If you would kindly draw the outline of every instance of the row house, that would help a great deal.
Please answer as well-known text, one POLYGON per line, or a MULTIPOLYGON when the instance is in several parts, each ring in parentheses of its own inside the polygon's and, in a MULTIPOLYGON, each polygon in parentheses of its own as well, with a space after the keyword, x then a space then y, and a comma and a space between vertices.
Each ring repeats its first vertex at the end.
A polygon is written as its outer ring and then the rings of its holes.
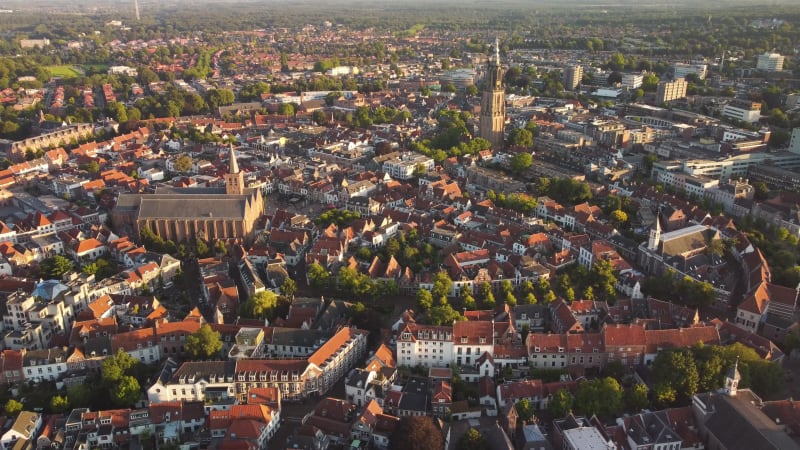
POLYGON ((454 323, 453 328, 453 362, 459 367, 464 366, 471 366, 477 362, 479 358, 485 354, 492 354, 495 342, 495 321, 463 321, 454 323))
POLYGON ((616 361, 629 366, 652 363, 659 351, 670 348, 688 348, 700 342, 707 344, 720 344, 720 338, 716 327, 712 326, 659 330, 647 330, 641 325, 605 325, 599 333, 559 334, 551 334, 533 333, 529 334, 526 342, 529 354, 528 362, 530 367, 540 369, 565 369, 574 365, 586 368, 602 368, 607 362, 616 361))
POLYGON ((531 368, 540 369, 563 370, 570 366, 577 365, 588 368, 593 367, 603 367, 607 361, 603 336, 599 333, 563 334, 552 334, 532 333, 527 336, 527 344, 529 355, 528 363, 531 368))
POLYGON ((384 414, 383 408, 373 399, 364 409, 354 421, 351 427, 351 438, 373 443, 373 447, 381 450, 389 448, 389 439, 400 420, 399 418, 388 414, 384 414))
POLYGON ((148 407, 150 420, 156 437, 159 443, 164 444, 168 444, 174 442, 181 442, 183 433, 193 433, 203 428, 206 423, 206 417, 204 403, 199 401, 173 401, 169 402, 150 403, 148 407))
MULTIPOLYGON (((507 346, 519 341, 516 331, 512 323, 483 320, 469 320, 471 321, 456 322, 452 327, 423 325, 412 322, 402 324, 397 335, 397 364, 402 366, 445 367, 456 365, 465 369, 465 375, 473 368, 480 370, 481 357, 494 353, 498 344, 507 346)), ((481 375, 476 370, 475 379, 481 375)))
POLYGON ((319 379, 322 375, 322 370, 302 359, 272 360, 241 359, 236 362, 234 382, 234 394, 241 402, 246 400, 251 388, 276 388, 280 390, 282 398, 290 400, 299 400, 320 392, 319 387, 320 383, 319 379))
MULTIPOLYGON (((356 419, 357 415, 357 410, 356 406, 344 400, 327 397, 321 400, 313 411, 307 414, 302 420, 303 425, 312 426, 321 430, 328 438, 330 443, 337 445, 347 445, 351 440, 352 425, 356 419)), ((362 431, 369 431, 363 429, 364 427, 357 427, 355 431, 360 435, 362 431)), ((375 404, 371 407, 375 410, 375 404)))
POLYGON ((307 359, 310 365, 318 367, 323 373, 319 386, 320 393, 325 393, 355 365, 366 353, 366 347, 367 333, 351 327, 343 327, 329 339, 313 354, 307 359))
POLYGON ((312 395, 322 395, 332 388, 335 383, 345 375, 366 352, 366 333, 354 328, 344 327, 340 329, 307 359, 264 360, 248 359, 237 360, 235 372, 235 394, 241 399, 245 398, 251 388, 274 387, 279 389, 283 398, 292 399, 302 399, 312 395))
POLYGON ((162 356, 157 335, 156 337, 155 328, 144 328, 128 332, 116 334, 112 337, 112 349, 114 353, 121 351, 125 352, 134 358, 145 364, 152 364, 161 360, 162 356))
POLYGON ((684 306, 670 302, 649 297, 647 298, 631 298, 631 309, 634 317, 654 320, 658 322, 660 328, 678 328, 695 326, 700 322, 700 318, 698 309, 684 306))
POLYGON ((607 325, 603 328, 602 333, 608 362, 617 361, 626 366, 642 365, 646 347, 645 327, 641 325, 607 325))
POLYGON ((230 410, 214 410, 209 413, 209 427, 212 437, 222 438, 224 442, 237 446, 231 448, 243 448, 239 445, 250 445, 254 448, 263 449, 268 447, 268 443, 278 431, 281 421, 280 409, 263 404, 241 404, 232 406, 230 410))
POLYGON ((707 345, 719 345, 720 341, 719 330, 713 325, 685 328, 660 330, 645 330, 645 342, 646 346, 644 358, 644 364, 651 365, 660 352, 673 348, 689 348, 701 342, 707 345))
POLYGON ((434 326, 409 323, 399 330, 397 337, 397 365, 410 367, 421 366, 427 367, 448 366, 453 362, 453 328, 445 326, 434 326))
POLYGON ((185 345, 186 339, 189 335, 198 331, 201 325, 199 322, 192 320, 185 320, 178 322, 167 322, 155 321, 154 328, 154 334, 157 340, 159 348, 159 352, 162 357, 172 356, 175 357, 186 357, 185 345))
POLYGON ((168 359, 159 377, 152 386, 147 389, 148 401, 153 402, 194 401, 224 401, 235 397, 234 389, 235 361, 194 361, 186 362, 178 366, 172 359, 168 359))
POLYGON ((60 348, 56 347, 51 349, 41 350, 22 351, 23 363, 23 377, 26 382, 38 383, 44 381, 57 381, 61 379, 67 371, 67 359, 68 355, 65 348, 60 348))
POLYGON ((23 381, 23 352, 15 350, 3 350, 0 354, 0 384, 11 385, 23 381))
POLYGON ((42 414, 28 411, 21 411, 14 420, 9 429, 0 436, 0 445, 5 449, 20 448, 24 448, 26 444, 32 442, 39 433, 43 424, 42 414))
POLYGON ((503 410, 506 406, 515 404, 522 399, 526 399, 538 410, 546 409, 549 401, 556 392, 563 389, 575 394, 578 387, 578 383, 573 381, 561 381, 557 382, 543 383, 542 380, 535 379, 533 380, 525 380, 506 382, 496 387, 496 397, 499 408, 503 410))
POLYGON ((279 327, 271 327, 268 333, 265 333, 263 344, 263 353, 273 358, 306 358, 310 356, 324 344, 331 335, 328 331, 312 329, 306 329, 279 327))
POLYGON ((788 330, 795 321, 800 295, 800 286, 794 289, 762 281, 749 293, 738 307, 735 321, 736 325, 750 332, 758 333, 773 341, 780 342, 786 337, 788 330))

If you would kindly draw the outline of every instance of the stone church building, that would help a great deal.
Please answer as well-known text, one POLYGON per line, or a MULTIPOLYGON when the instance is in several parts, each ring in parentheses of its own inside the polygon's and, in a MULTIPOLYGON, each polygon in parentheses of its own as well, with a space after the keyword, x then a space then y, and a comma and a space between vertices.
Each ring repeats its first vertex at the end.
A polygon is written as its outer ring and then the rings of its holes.
POLYGON ((149 228, 162 238, 176 242, 189 241, 199 238, 210 241, 234 239, 246 243, 252 243, 256 232, 255 224, 264 211, 264 204, 260 189, 244 188, 244 174, 239 169, 232 145, 231 147, 229 172, 225 176, 225 188, 178 188, 167 186, 157 186, 155 194, 121 194, 112 213, 112 221, 116 231, 139 237, 142 229, 149 228))

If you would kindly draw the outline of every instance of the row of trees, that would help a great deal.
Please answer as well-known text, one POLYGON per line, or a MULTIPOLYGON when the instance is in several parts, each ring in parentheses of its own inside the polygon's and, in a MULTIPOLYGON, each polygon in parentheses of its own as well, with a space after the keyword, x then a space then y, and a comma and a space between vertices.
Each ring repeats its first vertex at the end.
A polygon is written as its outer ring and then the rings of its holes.
POLYGON ((707 282, 699 282, 687 276, 677 277, 673 269, 666 269, 663 274, 656 276, 650 276, 643 282, 642 291, 648 295, 656 298, 665 299, 669 299, 674 302, 693 307, 702 307, 711 305, 716 298, 716 294, 713 285, 707 282))
POLYGON ((660 406, 684 405, 688 403, 693 395, 698 392, 712 391, 722 387, 724 376, 738 360, 738 369, 741 375, 740 388, 751 388, 763 398, 769 398, 781 392, 783 384, 783 373, 780 366, 764 360, 752 349, 737 343, 729 346, 704 345, 700 344, 688 349, 674 349, 660 352, 653 363, 652 372, 654 384, 653 401, 660 406))
MULTIPOLYGON (((617 363, 610 363, 605 372, 608 376, 581 383, 575 395, 564 389, 557 391, 548 404, 548 411, 554 417, 563 417, 572 412, 589 416, 596 415, 602 419, 613 419, 624 412, 635 413, 647 408, 663 408, 689 405, 692 396, 699 392, 713 392, 723 386, 725 376, 738 360, 738 369, 741 376, 739 388, 751 388, 762 397, 768 398, 781 393, 783 381, 781 367, 760 358, 753 350, 738 343, 730 346, 705 346, 701 344, 687 349, 674 349, 660 352, 652 366, 653 388, 650 392, 645 385, 633 382, 626 369, 617 363)), ((535 414, 533 406, 528 400, 522 400, 515 404, 521 419, 527 420, 535 414)))
POLYGON ((431 244, 420 239, 417 229, 412 229, 409 231, 400 233, 395 237, 388 239, 386 245, 378 249, 374 249, 367 247, 361 247, 356 250, 355 257, 360 260, 368 263, 372 261, 375 256, 379 257, 381 261, 385 263, 389 261, 390 257, 394 257, 401 267, 409 267, 413 272, 417 273, 422 271, 426 268, 434 266, 440 262, 441 258, 438 249, 431 244))
MULTIPOLYGON (((603 419, 610 419, 618 417, 623 411, 635 413, 648 406, 648 392, 645 385, 634 384, 625 389, 614 377, 606 377, 582 382, 575 395, 564 389, 558 390, 548 404, 548 411, 554 417, 558 418, 563 417, 572 412, 589 416, 596 415, 603 419)), ((529 420, 535 413, 533 404, 524 398, 515 404, 520 420, 529 420)))

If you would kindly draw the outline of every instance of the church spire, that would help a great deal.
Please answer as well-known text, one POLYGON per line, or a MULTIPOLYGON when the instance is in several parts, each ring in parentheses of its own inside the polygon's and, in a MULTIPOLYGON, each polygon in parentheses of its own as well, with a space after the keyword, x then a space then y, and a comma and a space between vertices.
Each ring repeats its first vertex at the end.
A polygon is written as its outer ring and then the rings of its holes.
POLYGON ((729 396, 736 396, 739 383, 741 379, 740 371, 739 373, 738 368, 739 357, 737 356, 734 366, 732 367, 726 375, 725 381, 724 392, 729 396))
POLYGON ((244 173, 240 171, 235 155, 233 142, 230 145, 230 152, 229 173, 225 174, 224 177, 226 185, 226 194, 231 195, 242 195, 244 192, 244 173))
POLYGON ((500 67, 500 57, 499 44, 499 40, 497 36, 495 39, 495 46, 494 44, 495 50, 495 64, 500 67))
POLYGON ((238 163, 236 159, 233 142, 231 142, 230 145, 230 152, 229 156, 230 158, 229 169, 229 173, 232 174, 237 174, 239 171, 238 163))

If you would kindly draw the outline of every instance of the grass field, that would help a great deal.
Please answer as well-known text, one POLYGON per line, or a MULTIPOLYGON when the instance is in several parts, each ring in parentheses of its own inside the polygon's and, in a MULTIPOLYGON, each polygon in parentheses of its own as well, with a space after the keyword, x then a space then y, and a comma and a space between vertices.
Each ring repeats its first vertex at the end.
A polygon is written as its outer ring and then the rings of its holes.
POLYGON ((108 65, 100 64, 87 64, 81 66, 83 70, 87 73, 106 73, 108 69, 108 65))
POLYGON ((83 75, 82 70, 80 68, 70 65, 55 65, 53 66, 46 66, 46 69, 50 72, 52 76, 66 78, 74 78, 83 75))

